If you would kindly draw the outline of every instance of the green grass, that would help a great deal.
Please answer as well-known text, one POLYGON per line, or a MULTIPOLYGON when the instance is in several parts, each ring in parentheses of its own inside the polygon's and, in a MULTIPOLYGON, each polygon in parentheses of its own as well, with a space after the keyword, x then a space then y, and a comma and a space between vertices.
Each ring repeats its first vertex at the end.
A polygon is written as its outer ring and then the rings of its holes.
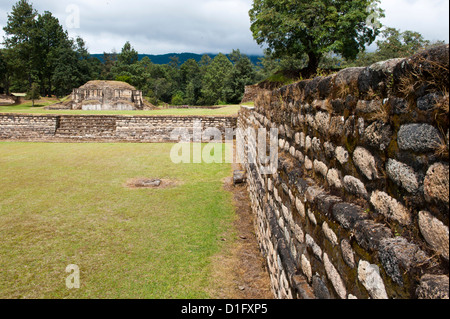
POLYGON ((0 283, 0 298, 78 298, 148 298, 152 299, 209 298, 207 289, 214 285, 210 280, 212 256, 221 252, 225 244, 220 240, 231 226, 234 216, 231 194, 223 190, 223 179, 231 174, 230 164, 173 164, 170 159, 171 144, 75 144, 17 143, 1 142, 0 147, 0 283), (130 189, 124 186, 127 180, 136 177, 168 178, 180 182, 176 187, 164 189, 130 189), (81 288, 69 290, 66 286, 66 267, 70 264, 79 265, 81 288))
POLYGON ((55 103, 55 101, 41 101, 37 100, 35 103, 35 107, 32 107, 32 102, 27 102, 23 104, 15 106, 0 106, 0 113, 16 113, 39 114, 61 114, 90 115, 145 115, 164 116, 168 115, 181 116, 187 116, 191 115, 196 116, 236 116, 240 108, 240 105, 232 105, 224 106, 218 109, 202 109, 197 107, 189 109, 162 109, 147 111, 94 111, 72 110, 45 110, 44 107, 55 103))

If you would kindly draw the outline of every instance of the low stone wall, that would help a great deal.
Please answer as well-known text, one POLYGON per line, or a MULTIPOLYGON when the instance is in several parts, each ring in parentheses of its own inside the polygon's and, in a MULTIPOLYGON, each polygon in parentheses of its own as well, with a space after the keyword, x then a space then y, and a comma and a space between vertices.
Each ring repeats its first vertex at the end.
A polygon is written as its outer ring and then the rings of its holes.
POLYGON ((41 139, 46 139, 54 137, 58 121, 57 117, 49 115, 43 115, 35 116, 12 114, 0 114, 0 139, 16 139, 20 140, 41 139))
MULTIPOLYGON (((402 60, 391 60, 364 68, 350 68, 331 76, 304 81, 269 92, 261 92, 255 101, 255 108, 242 107, 238 120, 238 129, 278 128, 279 134, 279 158, 277 171, 269 176, 264 174, 258 152, 253 154, 257 162, 244 161, 249 191, 256 220, 256 231, 262 252, 266 256, 274 293, 277 298, 317 298, 321 299, 448 298, 449 288, 449 190, 448 45, 402 60)), ((252 139, 246 134, 241 134, 247 143, 252 139)))
POLYGON ((219 129, 224 137, 226 128, 235 128, 237 119, 233 117, 193 116, 118 116, 98 115, 94 116, 86 115, 40 115, 18 114, 0 114, 0 140, 50 141, 108 141, 143 142, 175 142, 171 137, 172 131, 177 128, 185 129, 192 134, 195 123, 201 123, 200 129, 215 128, 219 129))

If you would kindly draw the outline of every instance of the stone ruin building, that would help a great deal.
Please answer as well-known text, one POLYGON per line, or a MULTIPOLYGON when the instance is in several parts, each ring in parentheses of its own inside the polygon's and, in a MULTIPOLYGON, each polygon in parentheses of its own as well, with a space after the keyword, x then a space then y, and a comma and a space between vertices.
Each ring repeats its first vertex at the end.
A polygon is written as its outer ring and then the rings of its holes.
POLYGON ((144 100, 142 92, 125 82, 115 81, 89 81, 84 85, 73 90, 68 101, 55 105, 49 108, 56 109, 66 109, 95 111, 108 110, 120 110, 122 111, 154 109, 154 106, 144 100))
POLYGON ((19 98, 13 95, 1 94, 0 95, 0 106, 9 106, 13 105, 18 104, 19 100, 19 98))

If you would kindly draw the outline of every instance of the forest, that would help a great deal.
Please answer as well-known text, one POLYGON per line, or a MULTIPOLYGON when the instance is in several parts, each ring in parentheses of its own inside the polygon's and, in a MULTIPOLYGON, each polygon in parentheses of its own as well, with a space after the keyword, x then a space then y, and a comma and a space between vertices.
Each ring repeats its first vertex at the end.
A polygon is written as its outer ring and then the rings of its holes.
POLYGON ((351 66, 367 66, 375 62, 400 57, 406 57, 422 49, 443 43, 426 41, 420 33, 386 27, 379 31, 380 37, 376 40, 377 48, 374 52, 368 52, 363 49, 357 50, 351 55, 346 55, 330 49, 314 58, 318 61, 311 72, 305 74, 302 70, 308 69, 312 54, 301 50, 279 53, 269 48, 256 64, 237 48, 228 54, 220 53, 211 58, 208 54, 203 55, 200 61, 192 58, 180 63, 179 57, 173 56, 167 64, 155 64, 149 57, 136 51, 130 42, 126 42, 119 53, 105 53, 99 57, 90 54, 85 42, 82 38, 71 39, 57 18, 50 12, 38 13, 27 0, 20 0, 14 5, 4 28, 5 34, 0 51, 0 93, 21 92, 35 95, 64 97, 76 88, 91 80, 114 80, 127 82, 143 92, 148 101, 155 105, 165 104, 180 105, 211 105, 236 104, 241 101, 246 86, 266 81, 271 81, 281 85, 308 77, 336 71, 351 66))

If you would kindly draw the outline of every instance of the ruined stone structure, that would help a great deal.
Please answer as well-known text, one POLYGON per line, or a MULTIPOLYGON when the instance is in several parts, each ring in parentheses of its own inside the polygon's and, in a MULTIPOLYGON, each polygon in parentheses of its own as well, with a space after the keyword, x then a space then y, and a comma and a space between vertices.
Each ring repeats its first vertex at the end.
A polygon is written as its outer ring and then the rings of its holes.
POLYGON ((115 142, 177 142, 182 138, 172 139, 171 134, 176 129, 186 129, 191 135, 195 124, 200 123, 202 131, 208 128, 217 128, 224 135, 227 128, 235 129, 237 120, 236 116, 141 116, 119 115, 39 115, 7 113, 0 114, 0 140, 37 141, 62 141, 115 142))
POLYGON ((140 110, 153 108, 152 105, 144 101, 143 96, 141 91, 137 90, 132 86, 124 82, 114 81, 91 81, 78 88, 73 90, 70 100, 68 102, 58 105, 49 107, 53 109, 62 108, 62 109, 67 108, 77 110, 132 110, 140 110))
POLYGON ((247 173, 248 188, 256 221, 256 232, 262 253, 266 257, 274 294, 277 298, 360 299, 405 299, 424 298, 437 299, 449 297, 449 100, 448 91, 449 45, 424 52, 407 59, 390 60, 367 67, 346 69, 334 75, 303 81, 271 91, 260 90, 254 108, 243 107, 238 118, 239 136, 247 142, 249 151, 243 165, 247 173), (256 136, 243 133, 249 130, 278 128, 279 158, 275 172, 269 175, 262 169, 267 165, 265 153, 261 158, 258 147, 253 147, 256 136), (256 163, 247 159, 256 159, 256 163))
POLYGON ((16 97, 12 95, 8 95, 0 94, 0 106, 8 106, 17 104, 17 103, 19 99, 16 97))

